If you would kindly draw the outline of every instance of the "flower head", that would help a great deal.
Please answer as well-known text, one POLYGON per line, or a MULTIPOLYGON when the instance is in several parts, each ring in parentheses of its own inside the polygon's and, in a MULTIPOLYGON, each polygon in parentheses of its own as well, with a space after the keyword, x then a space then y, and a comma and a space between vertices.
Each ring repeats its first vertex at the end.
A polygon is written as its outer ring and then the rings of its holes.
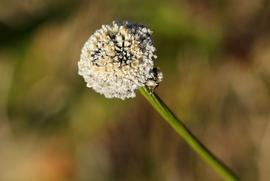
POLYGON ((145 27, 146 26, 131 23, 126 21, 120 22, 115 22, 115 21, 108 25, 103 25, 101 29, 97 30, 86 42, 82 49, 80 60, 78 63, 79 73, 84 79, 87 84, 87 87, 93 88, 95 91, 104 95, 108 98, 119 98, 123 99, 128 98, 135 97, 135 90, 143 86, 152 87, 148 85, 150 84, 156 87, 163 77, 162 74, 157 68, 154 68, 154 60, 156 59, 155 48, 153 45, 151 37, 152 31, 145 27))

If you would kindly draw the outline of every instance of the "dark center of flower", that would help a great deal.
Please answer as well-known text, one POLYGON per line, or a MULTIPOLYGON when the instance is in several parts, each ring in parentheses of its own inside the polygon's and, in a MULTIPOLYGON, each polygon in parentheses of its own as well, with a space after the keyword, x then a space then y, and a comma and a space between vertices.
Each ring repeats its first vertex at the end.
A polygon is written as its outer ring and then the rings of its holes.
POLYGON ((122 45, 123 46, 116 46, 115 48, 115 52, 119 62, 122 64, 128 64, 132 61, 133 55, 128 49, 129 48, 127 48, 122 45))
POLYGON ((119 39, 118 41, 115 34, 111 34, 110 37, 112 42, 114 43, 115 55, 117 57, 117 61, 121 63, 121 65, 125 65, 130 64, 134 55, 132 54, 130 50, 131 45, 129 42, 128 44, 124 42, 128 42, 125 39, 125 37, 120 35, 121 37, 120 41, 119 39))

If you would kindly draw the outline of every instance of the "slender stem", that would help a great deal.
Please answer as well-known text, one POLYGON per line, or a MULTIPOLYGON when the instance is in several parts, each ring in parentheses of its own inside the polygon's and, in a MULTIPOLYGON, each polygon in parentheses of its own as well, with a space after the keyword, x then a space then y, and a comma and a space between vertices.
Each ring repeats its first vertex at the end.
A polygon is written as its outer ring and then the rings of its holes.
POLYGON ((184 124, 181 120, 178 119, 175 115, 159 97, 154 93, 153 93, 145 87, 141 87, 143 88, 140 88, 140 92, 148 101, 155 109, 175 130, 184 140, 192 149, 216 171, 219 175, 223 177, 224 180, 229 181, 234 181, 238 180, 237 176, 221 161, 204 146, 191 132, 184 124))

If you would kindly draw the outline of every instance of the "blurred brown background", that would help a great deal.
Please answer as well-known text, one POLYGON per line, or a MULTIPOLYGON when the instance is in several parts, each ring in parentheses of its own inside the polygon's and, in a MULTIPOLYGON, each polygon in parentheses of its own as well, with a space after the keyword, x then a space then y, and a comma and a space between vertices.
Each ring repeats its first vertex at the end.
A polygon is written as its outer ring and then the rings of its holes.
POLYGON ((138 93, 137 98, 124 101, 113 99, 106 99, 85 86, 82 78, 77 75, 77 64, 82 46, 89 36, 103 24, 109 23, 113 20, 127 20, 144 24, 154 31, 153 38, 157 49, 158 59, 156 63, 164 73, 165 78, 156 91, 163 99, 203 142, 244 180, 270 180, 270 83, 270 0, 204 0, 149 0, 145 1, 131 0, 98 1, 76 0, 0 0, 0 181, 179 181, 214 181, 220 179, 176 134, 160 117, 138 93))

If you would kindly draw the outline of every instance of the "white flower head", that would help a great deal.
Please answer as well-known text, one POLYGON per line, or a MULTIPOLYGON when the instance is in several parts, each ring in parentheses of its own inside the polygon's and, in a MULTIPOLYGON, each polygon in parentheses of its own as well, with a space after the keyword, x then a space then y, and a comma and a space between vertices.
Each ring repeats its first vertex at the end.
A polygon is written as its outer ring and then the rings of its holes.
POLYGON ((146 86, 150 88, 155 88, 162 79, 163 77, 162 73, 158 69, 154 67, 154 61, 157 57, 155 54, 155 48, 153 45, 151 37, 152 31, 142 25, 131 23, 126 21, 120 22, 115 21, 108 25, 103 25, 101 29, 97 30, 86 42, 82 49, 80 59, 78 63, 79 73, 84 79, 87 84, 87 87, 93 88, 95 91, 104 95, 108 98, 118 98, 122 99, 136 97, 135 90, 143 86, 146 86))

